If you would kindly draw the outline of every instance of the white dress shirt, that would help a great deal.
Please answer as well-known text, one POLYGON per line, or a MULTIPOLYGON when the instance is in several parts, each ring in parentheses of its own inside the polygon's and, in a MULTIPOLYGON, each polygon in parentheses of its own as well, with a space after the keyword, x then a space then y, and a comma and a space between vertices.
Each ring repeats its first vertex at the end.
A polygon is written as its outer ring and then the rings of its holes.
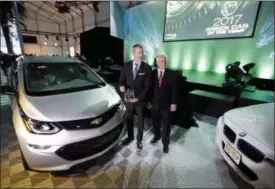
POLYGON ((160 72, 162 72, 162 76, 164 76, 165 69, 162 70, 158 68, 158 78, 160 76, 160 72))

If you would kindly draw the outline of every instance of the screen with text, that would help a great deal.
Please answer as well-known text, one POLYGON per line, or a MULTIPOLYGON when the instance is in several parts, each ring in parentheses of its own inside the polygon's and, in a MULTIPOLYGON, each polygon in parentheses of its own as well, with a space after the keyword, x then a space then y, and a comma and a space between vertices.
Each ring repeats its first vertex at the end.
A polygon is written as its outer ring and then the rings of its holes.
POLYGON ((164 41, 194 40, 199 39, 231 38, 242 37, 251 37, 253 33, 259 6, 259 2, 253 1, 167 1, 166 6, 165 26, 164 37, 164 41))

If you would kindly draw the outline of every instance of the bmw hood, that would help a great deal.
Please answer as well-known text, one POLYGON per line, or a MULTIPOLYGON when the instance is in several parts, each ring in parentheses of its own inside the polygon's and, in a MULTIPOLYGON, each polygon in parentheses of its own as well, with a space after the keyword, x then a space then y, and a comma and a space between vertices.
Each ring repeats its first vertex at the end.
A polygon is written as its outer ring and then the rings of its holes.
POLYGON ((105 86, 105 87, 94 89, 76 92, 66 93, 57 95, 41 96, 28 96, 22 95, 19 102, 25 114, 29 117, 36 120, 43 121, 66 121, 83 119, 95 117, 105 112, 112 107, 120 102, 120 98, 114 88, 108 85, 105 86))
POLYGON ((265 103, 267 104, 254 105, 242 108, 239 108, 231 110, 224 114, 225 119, 229 119, 235 124, 239 127, 264 144, 268 147, 274 150, 274 103, 265 103))

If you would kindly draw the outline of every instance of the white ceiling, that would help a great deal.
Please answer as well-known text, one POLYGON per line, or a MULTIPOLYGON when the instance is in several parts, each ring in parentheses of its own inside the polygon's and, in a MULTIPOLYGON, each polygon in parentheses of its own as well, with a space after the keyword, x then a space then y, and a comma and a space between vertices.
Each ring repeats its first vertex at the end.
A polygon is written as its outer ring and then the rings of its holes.
POLYGON ((57 8, 55 6, 55 1, 26 1, 25 4, 26 8, 31 11, 35 13, 37 13, 47 18, 52 21, 60 23, 64 23, 64 21, 66 21, 72 18, 72 16, 79 15, 81 15, 81 10, 85 11, 88 9, 93 9, 92 5, 90 3, 90 6, 87 2, 79 3, 78 4, 76 7, 72 6, 69 8, 71 9, 70 13, 66 13, 62 14, 58 12, 57 8))

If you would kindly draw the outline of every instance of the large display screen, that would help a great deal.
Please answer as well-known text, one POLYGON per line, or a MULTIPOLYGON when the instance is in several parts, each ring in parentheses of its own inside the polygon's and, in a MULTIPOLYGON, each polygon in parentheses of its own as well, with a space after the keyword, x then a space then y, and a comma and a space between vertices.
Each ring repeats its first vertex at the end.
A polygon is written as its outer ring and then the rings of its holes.
POLYGON ((165 26, 164 37, 164 41, 192 40, 201 39, 229 38, 242 37, 249 37, 253 36, 255 23, 256 22, 259 6, 259 2, 253 1, 167 1, 166 6, 165 26))

